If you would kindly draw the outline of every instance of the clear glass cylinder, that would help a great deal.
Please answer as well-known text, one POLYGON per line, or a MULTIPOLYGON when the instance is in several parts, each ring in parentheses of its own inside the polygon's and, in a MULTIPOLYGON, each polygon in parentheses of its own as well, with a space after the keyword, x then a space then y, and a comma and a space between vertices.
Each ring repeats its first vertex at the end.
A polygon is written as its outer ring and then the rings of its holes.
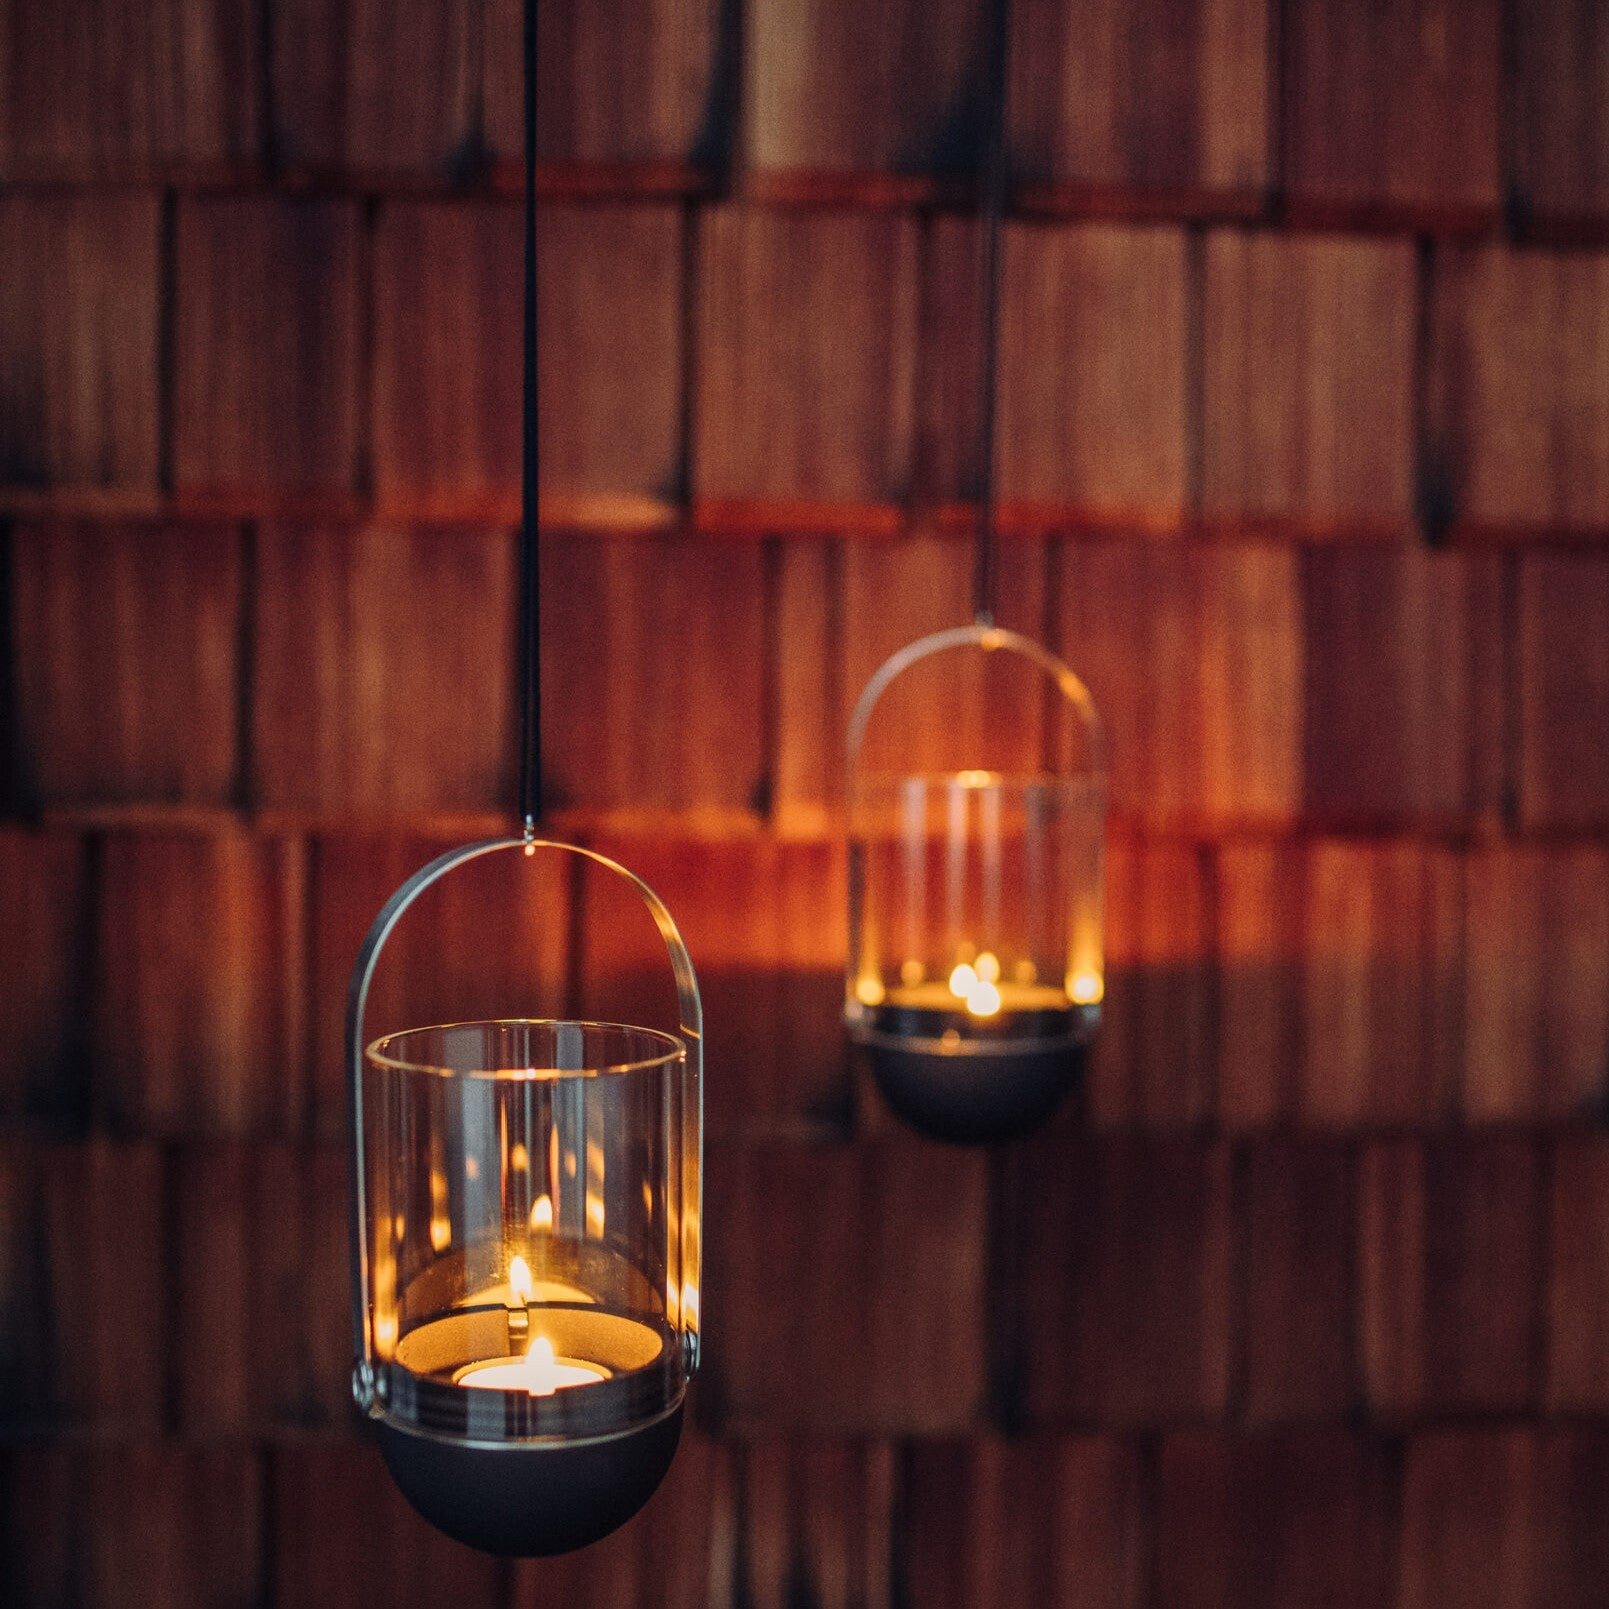
POLYGON ((422 1028, 380 1038, 365 1050, 365 1167, 374 1349, 378 1389, 390 1417, 428 1432, 502 1436, 601 1436, 624 1430, 679 1404, 696 1358, 696 1246, 688 1244, 684 1202, 687 1052, 674 1036, 621 1024, 512 1020, 422 1028))

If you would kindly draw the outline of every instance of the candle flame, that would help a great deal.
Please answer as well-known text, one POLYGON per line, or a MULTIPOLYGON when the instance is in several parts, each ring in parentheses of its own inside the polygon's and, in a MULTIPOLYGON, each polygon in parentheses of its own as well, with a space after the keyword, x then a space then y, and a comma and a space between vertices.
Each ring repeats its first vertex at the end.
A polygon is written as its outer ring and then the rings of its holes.
POLYGON ((450 1246, 452 1238, 451 1220, 443 1215, 432 1216, 430 1223, 430 1238, 434 1251, 443 1252, 450 1246))
POLYGON ((1069 994, 1074 1002, 1080 1004, 1097 1004, 1103 999, 1103 981, 1099 973, 1092 969, 1082 968, 1075 971, 1070 981, 1069 994))
POLYGON ((870 1007, 880 1005, 884 998, 884 988, 879 979, 873 976, 864 976, 857 981, 855 993, 860 1003, 870 1007))
POLYGON ((1000 974, 1000 964, 993 952, 985 950, 979 954, 975 966, 976 977, 986 983, 992 984, 998 981, 1000 974))
POLYGON ((975 1016, 984 1017, 992 1016, 999 1012, 1001 1005, 1001 996, 999 990, 993 982, 979 980, 966 997, 966 1006, 969 1013, 975 1016))
POLYGON ((970 964, 962 962, 953 969, 949 979, 949 990, 959 998, 965 999, 975 988, 979 980, 976 972, 970 964))
POLYGON ((529 1226, 534 1231, 544 1231, 552 1229, 554 1218, 552 1201, 548 1194, 544 1193, 538 1196, 534 1202, 529 1215, 529 1226))
POLYGON ((539 1334, 532 1340, 526 1355, 526 1364, 531 1377, 526 1389, 530 1396, 551 1396, 557 1390, 556 1365, 556 1355, 551 1340, 539 1334))
POLYGON ((517 1141, 511 1149, 509 1160, 511 1171, 524 1172, 529 1169, 529 1153, 526 1145, 517 1141))
POLYGON ((531 1301, 533 1294, 533 1282, 528 1264, 522 1256, 516 1255, 510 1262, 508 1282, 512 1296, 523 1306, 531 1301))

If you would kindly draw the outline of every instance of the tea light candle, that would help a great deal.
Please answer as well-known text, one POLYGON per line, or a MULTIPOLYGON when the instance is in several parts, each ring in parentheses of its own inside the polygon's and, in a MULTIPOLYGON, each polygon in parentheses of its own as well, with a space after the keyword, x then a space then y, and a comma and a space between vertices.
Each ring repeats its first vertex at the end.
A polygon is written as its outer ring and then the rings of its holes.
POLYGON ((551 1342, 546 1337, 536 1336, 524 1358, 515 1360, 493 1360, 469 1365, 453 1374, 454 1382, 468 1387, 520 1391, 532 1396, 552 1396, 557 1390, 583 1386, 611 1378, 611 1371, 603 1366, 567 1357, 557 1357, 551 1342))

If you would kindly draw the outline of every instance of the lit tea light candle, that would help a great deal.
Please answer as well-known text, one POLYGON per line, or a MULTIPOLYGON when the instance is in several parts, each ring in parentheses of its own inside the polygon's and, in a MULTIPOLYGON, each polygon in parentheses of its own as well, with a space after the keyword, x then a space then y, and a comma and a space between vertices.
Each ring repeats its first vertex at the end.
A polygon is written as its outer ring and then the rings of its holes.
POLYGON ((536 1336, 524 1357, 516 1360, 496 1360, 468 1365, 453 1375, 455 1383, 475 1388, 522 1391, 531 1396, 551 1396, 558 1390, 591 1384, 611 1378, 611 1371, 603 1366, 567 1357, 556 1357, 552 1343, 545 1336, 536 1336))

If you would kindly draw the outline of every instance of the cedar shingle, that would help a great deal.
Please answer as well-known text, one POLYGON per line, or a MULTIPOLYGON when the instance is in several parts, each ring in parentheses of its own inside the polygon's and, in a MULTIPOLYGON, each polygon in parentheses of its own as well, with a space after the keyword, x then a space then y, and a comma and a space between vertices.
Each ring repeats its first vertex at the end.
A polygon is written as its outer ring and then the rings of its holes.
POLYGON ((1609 825, 1609 729, 1602 716, 1609 703, 1609 558, 1538 554, 1521 560, 1519 578, 1519 805, 1521 820, 1528 826, 1587 828, 1609 825))
POLYGON ((1336 1428, 1242 1438, 1202 1432, 1171 1437, 1162 1444, 1157 1552, 1158 1604, 1173 1609, 1383 1609, 1390 1603, 1390 1495, 1386 1459, 1380 1446, 1336 1428))
POLYGON ((906 498, 912 471, 916 264, 914 224, 896 215, 827 210, 798 213, 721 205, 705 213, 700 227, 701 327, 695 402, 694 493, 704 504, 746 500, 883 506, 906 498))
POLYGON ((156 197, 136 192, 115 196, 14 193, 0 196, 0 258, 7 266, 0 288, 0 366, 6 378, 0 393, 0 485, 107 493, 152 501, 157 491, 159 438, 158 269, 159 208, 156 197))
POLYGON ((1597 1137, 1561 1138, 1552 1156, 1548 1279, 1548 1344, 1546 1402, 1551 1411, 1602 1413, 1609 1404, 1609 1267, 1603 1254, 1605 1213, 1609 1211, 1609 1148, 1597 1137))
POLYGON ((1575 1116, 1598 1108, 1609 1085, 1609 858, 1597 847, 1551 848, 1514 845, 1474 852, 1465 869, 1464 1112, 1472 1120, 1528 1120, 1575 1116))
POLYGON ((922 1442, 911 1448, 903 1513, 909 1599, 925 1609, 1010 1609, 1026 1603, 1087 1605, 1092 1609, 1139 1609, 1145 1602, 1146 1515, 1140 1456, 1132 1446, 1110 1439, 1036 1436, 1020 1441, 922 1442))
POLYGON ((53 524, 20 526, 13 542, 19 699, 25 764, 35 794, 44 803, 125 801, 227 804, 235 786, 242 569, 240 533, 228 527, 53 524))
POLYGON ((1252 1424, 1339 1417, 1352 1409, 1357 1395, 1351 1321, 1353 1189, 1350 1151, 1338 1141, 1305 1138, 1256 1141, 1247 1156, 1236 1212, 1243 1237, 1244 1415, 1252 1424))
POLYGON ((1501 579, 1498 560, 1492 556, 1433 552, 1417 545, 1317 547, 1302 556, 1306 644, 1305 798, 1309 812, 1322 818, 1369 823, 1416 821, 1461 822, 1473 813, 1496 813, 1502 790, 1501 579))
POLYGON ((1359 7, 1340 0, 1297 6, 1284 23, 1282 103, 1283 175, 1291 200, 1327 214, 1405 214, 1433 222, 1494 219, 1499 203, 1499 0, 1414 0, 1388 7, 1359 7))
POLYGON ((89 921, 85 851, 81 840, 68 834, 0 828, 0 887, 5 890, 6 921, 0 923, 0 974, 7 980, 0 992, 0 1111, 11 1117, 26 1114, 68 1119, 84 1114, 88 1090, 85 1068, 86 981, 89 921))
POLYGON ((1604 1581, 1609 1575, 1609 1439, 1601 1425, 1551 1428, 1538 1436, 1538 1468, 1533 1505, 1535 1571, 1530 1609, 1592 1609, 1601 1602, 1604 1581))
POLYGON ((1025 505, 1028 516, 1043 504, 1106 520, 1139 519, 1149 524, 1171 525, 1183 514, 1186 492, 1186 242, 1181 229, 1090 225, 1046 226, 1021 224, 1006 231, 1002 267, 996 463, 1001 501, 1025 505))
POLYGON ((95 1034, 102 1103, 116 1126, 138 1133, 264 1135, 292 1132, 303 1123, 305 1092, 304 1016, 301 997, 303 857, 300 844, 225 831, 212 834, 117 833, 106 838, 100 871, 98 908, 99 964, 95 1034))
POLYGON ((792 1609, 800 1603, 852 1606, 856 1609, 893 1609, 895 1585, 894 1558, 896 1476, 894 1450, 886 1444, 813 1441, 751 1443, 741 1455, 741 1496, 745 1535, 736 1601, 761 1609, 792 1609))
POLYGON ((173 422, 174 480, 179 494, 197 501, 348 496, 356 491, 359 461, 359 377, 360 217, 358 204, 351 200, 260 196, 209 196, 182 199, 178 205, 173 422))
POLYGON ((1512 13, 1515 81, 1511 109, 1514 122, 1514 186, 1517 202, 1527 214, 1548 219, 1572 221, 1609 212, 1609 13, 1595 0, 1536 0, 1512 13))
POLYGON ((272 145, 277 162, 296 168, 397 172, 446 178, 462 176, 473 155, 480 20, 475 0, 438 0, 398 7, 381 0, 276 0, 272 30, 272 145))
POLYGON ((1159 192, 1169 199, 1181 192, 1258 190, 1269 176, 1268 90, 1270 15, 1262 0, 1193 0, 1158 8, 1136 8, 1111 0, 1071 8, 1045 0, 1030 0, 1012 16, 1013 69, 1010 96, 1014 166, 1025 176, 1075 186, 1159 192))
POLYGON ((844 7, 831 0, 786 4, 763 0, 754 6, 745 31, 744 81, 741 97, 745 155, 753 168, 799 170, 803 172, 932 173, 973 167, 981 141, 981 41, 986 35, 982 0, 958 0, 933 8, 911 0, 873 7, 844 7))
MULTIPOLYGON (((538 7, 538 158, 541 163, 667 165, 720 161, 727 136, 729 87, 717 74, 723 66, 729 72, 735 19, 715 0, 613 0, 605 7, 582 0, 547 0, 538 7)), ((486 0, 484 63, 485 137, 492 156, 519 163, 524 152, 521 0, 486 0)))
POLYGON ((1190 845, 1115 840, 1108 845, 1106 958, 1107 984, 1101 1031, 1090 1052, 1089 1111, 1096 1125, 1175 1126, 1203 1121, 1213 1103, 1212 969, 1206 870, 1201 852, 1190 845))
POLYGON ((0 1481, 14 1523, 0 1540, 0 1576, 19 1592, 15 1602, 36 1605, 95 1604, 101 1609, 163 1609, 176 1604, 243 1605, 260 1602, 263 1556, 260 1516, 262 1477, 259 1453, 241 1445, 190 1447, 169 1441, 32 1447, 11 1450, 0 1467, 0 1481))
POLYGON ((1414 261, 1411 245, 1333 237, 1214 232, 1206 242, 1203 513, 1212 522, 1401 533, 1412 519, 1414 261))
POLYGON ((850 1147, 765 1143, 716 1151, 708 1159, 708 1222, 724 1226, 708 1245, 707 1310, 720 1315, 720 1345, 709 1350, 703 1398, 723 1424, 770 1431, 939 1433, 971 1427, 982 1409, 985 1365, 985 1169, 982 1155, 914 1142, 904 1136, 850 1147))
POLYGON ((1363 1151, 1359 1188, 1358 1323, 1365 1389, 1373 1410, 1389 1418, 1428 1412, 1523 1411, 1535 1401, 1540 1313, 1539 1216, 1543 1209, 1539 1161, 1534 1144, 1522 1137, 1443 1136, 1425 1140, 1381 1140, 1363 1151))
POLYGON ((8 178, 80 179, 210 171, 257 161, 261 112, 260 19, 250 0, 147 0, 141 4, 107 4, 94 0, 19 0, 0 13, 0 170, 8 178))
POLYGON ((1143 1426, 1223 1413, 1228 1385, 1230 1274, 1230 1185, 1228 1149, 1220 1143, 1190 1138, 1125 1137, 1086 1141, 1049 1130, 1011 1157, 1001 1212, 1020 1239, 1015 1287, 1008 1296, 1023 1331, 1016 1342, 1025 1405, 1032 1418, 1143 1426))
POLYGON ((1110 734, 1112 808, 1154 826, 1232 820, 1281 821, 1294 816, 1301 786, 1301 692, 1304 655, 1299 566, 1288 548, 1112 540, 1069 544, 1062 555, 1056 647, 1090 690, 1110 734))
POLYGON ((1300 1112, 1303 1122, 1322 1127, 1424 1122, 1446 1114, 1453 1104, 1460 1036, 1462 913, 1459 867, 1452 851, 1414 843, 1376 843, 1318 840, 1307 849, 1300 1112))
POLYGON ((410 811, 499 809, 514 793, 513 647, 516 609, 513 541, 507 532, 480 528, 371 527, 326 529, 277 525, 264 529, 259 543, 254 698, 254 778, 260 802, 267 807, 396 818, 410 811))
POLYGON ((766 773, 766 590, 762 549, 756 542, 725 543, 682 533, 622 536, 563 533, 544 543, 543 609, 544 791, 554 806, 753 810, 761 803, 761 785, 766 773))
POLYGON ((1431 487, 1451 517, 1465 526, 1520 533, 1551 530, 1600 532, 1609 526, 1609 254, 1559 253, 1487 247, 1438 255, 1433 282, 1428 387, 1431 487))
POLYGON ((776 750, 772 771, 770 802, 773 822, 780 832, 820 832, 833 831, 844 796, 845 699, 841 608, 844 574, 850 550, 837 540, 796 537, 778 545, 775 557, 775 621, 771 635, 777 706, 776 750))

